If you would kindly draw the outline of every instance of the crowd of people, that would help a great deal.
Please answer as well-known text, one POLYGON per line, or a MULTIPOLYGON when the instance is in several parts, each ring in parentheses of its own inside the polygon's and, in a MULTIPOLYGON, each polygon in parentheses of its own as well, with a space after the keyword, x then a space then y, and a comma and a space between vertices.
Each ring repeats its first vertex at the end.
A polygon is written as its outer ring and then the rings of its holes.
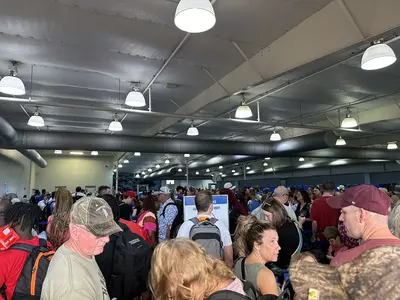
POLYGON ((87 195, 80 186, 73 193, 62 187, 51 193, 44 191, 35 193, 29 200, 17 201, 4 197, 0 201, 0 299, 155 299, 211 299, 373 299, 400 299, 400 287, 396 284, 400 274, 400 199, 400 186, 390 191, 370 185, 359 185, 346 189, 329 182, 305 190, 281 186, 262 190, 258 187, 238 189, 227 181, 223 189, 210 191, 178 186, 174 191, 164 187, 144 194, 140 199, 135 191, 128 190, 114 196, 109 186, 101 186, 95 195, 87 195), (213 216, 213 194, 226 194, 229 201, 229 228, 213 216), (195 196, 196 217, 185 220, 183 213, 183 199, 184 195, 195 196))

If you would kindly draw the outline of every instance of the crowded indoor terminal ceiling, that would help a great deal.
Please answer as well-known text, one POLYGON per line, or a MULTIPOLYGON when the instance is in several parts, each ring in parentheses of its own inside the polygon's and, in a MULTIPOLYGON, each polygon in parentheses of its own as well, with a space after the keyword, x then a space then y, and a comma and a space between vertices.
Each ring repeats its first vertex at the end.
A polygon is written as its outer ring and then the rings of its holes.
MULTIPOLYGON (((341 159, 351 163, 373 160, 395 160, 400 158, 396 142, 400 140, 400 88, 398 84, 400 65, 395 58, 400 54, 399 21, 400 2, 396 0, 251 0, 220 0, 206 1, 214 21, 210 29, 185 29, 178 19, 178 0, 116 0, 112 1, 100 0, 0 0, 0 76, 1 148, 38 149, 39 154, 70 155, 71 151, 84 151, 83 155, 109 153, 118 162, 128 159, 130 167, 122 167, 121 171, 141 173, 160 164, 160 171, 174 168, 185 173, 186 161, 193 172, 219 175, 218 166, 222 165, 240 175, 247 166, 249 171, 288 168, 328 166, 341 159), (370 62, 381 54, 389 61, 385 66, 371 66, 370 62), (273 165, 264 166, 266 155, 272 158, 273 165), (141 152, 140 158, 134 155, 135 150, 141 152), (58 149, 63 154, 53 154, 58 149)), ((38 153, 24 153, 33 160, 38 159, 38 153)))

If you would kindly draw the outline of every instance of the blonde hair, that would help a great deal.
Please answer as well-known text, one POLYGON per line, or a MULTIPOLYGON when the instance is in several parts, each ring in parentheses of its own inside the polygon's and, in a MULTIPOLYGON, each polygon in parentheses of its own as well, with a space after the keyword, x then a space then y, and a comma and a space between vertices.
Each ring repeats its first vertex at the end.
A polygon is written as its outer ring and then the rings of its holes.
POLYGON ((392 229, 393 233, 396 237, 400 238, 400 202, 399 200, 392 210, 391 213, 392 229))
POLYGON ((171 299, 178 300, 202 300, 208 297, 219 288, 224 281, 232 281, 236 278, 232 271, 227 268, 223 262, 207 254, 205 250, 200 245, 189 239, 182 238, 167 240, 156 247, 153 255, 150 276, 150 288, 152 292, 157 300, 167 300, 171 299))
POLYGON ((54 199, 55 201, 55 206, 53 215, 53 219, 50 230, 48 238, 54 249, 58 249, 65 241, 66 232, 70 231, 69 230, 69 217, 70 213, 73 203, 72 195, 66 188, 60 188, 56 191, 54 199))

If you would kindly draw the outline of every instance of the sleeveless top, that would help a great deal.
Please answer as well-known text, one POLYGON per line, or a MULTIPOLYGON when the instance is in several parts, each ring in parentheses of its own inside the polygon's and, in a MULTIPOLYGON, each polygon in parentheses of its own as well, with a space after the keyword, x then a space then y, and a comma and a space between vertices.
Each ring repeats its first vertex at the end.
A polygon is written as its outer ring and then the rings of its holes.
POLYGON ((257 292, 261 294, 257 284, 257 276, 259 272, 266 265, 258 263, 252 264, 245 264, 244 268, 245 270, 245 278, 243 278, 243 275, 241 269, 241 264, 243 259, 246 259, 244 258, 239 258, 236 262, 233 268, 233 272, 239 279, 244 280, 251 282, 254 286, 256 288, 257 292))

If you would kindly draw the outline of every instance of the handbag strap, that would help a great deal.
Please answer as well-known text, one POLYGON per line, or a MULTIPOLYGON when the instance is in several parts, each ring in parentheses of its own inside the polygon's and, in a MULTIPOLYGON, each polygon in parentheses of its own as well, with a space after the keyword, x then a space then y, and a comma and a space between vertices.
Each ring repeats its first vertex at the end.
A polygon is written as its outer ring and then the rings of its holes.
POLYGON ((244 257, 241 262, 241 269, 242 279, 245 280, 246 280, 245 267, 245 261, 246 257, 244 257))

